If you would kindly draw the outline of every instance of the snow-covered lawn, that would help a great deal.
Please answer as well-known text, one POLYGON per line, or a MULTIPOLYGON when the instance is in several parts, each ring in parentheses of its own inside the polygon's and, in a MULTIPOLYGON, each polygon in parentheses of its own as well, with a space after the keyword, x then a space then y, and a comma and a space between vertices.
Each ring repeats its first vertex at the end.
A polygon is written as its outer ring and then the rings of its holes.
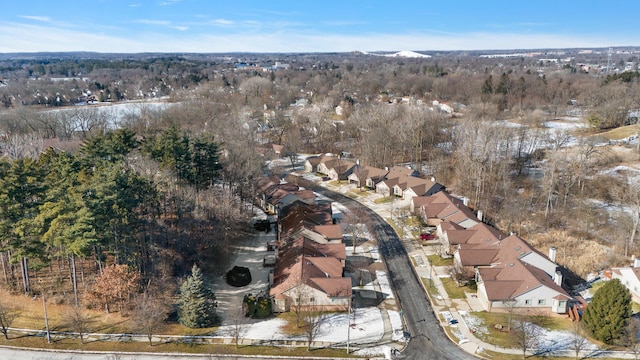
MULTIPOLYGON (((574 340, 575 334, 568 330, 550 330, 534 325, 536 328, 536 332, 540 332, 538 349, 548 351, 572 350, 572 347, 575 342, 574 340)), ((473 312, 460 311, 463 320, 469 329, 473 329, 476 335, 481 334, 488 334, 488 329, 483 320, 473 315, 473 312)), ((597 350, 598 346, 597 345, 587 341, 582 350, 597 350)))
MULTIPOLYGON (((368 307, 357 309, 353 312, 350 317, 348 313, 337 313, 328 315, 322 321, 315 341, 340 342, 346 342, 348 334, 352 344, 369 344, 377 342, 382 338, 384 332, 382 316, 380 310, 374 307, 368 307), (348 324, 351 317, 351 328, 348 330, 348 324)), ((249 324, 242 325, 244 334, 241 338, 256 340, 290 340, 305 341, 305 335, 299 335, 295 336, 286 334, 281 330, 287 321, 278 318, 274 318, 249 324)), ((220 327, 214 336, 227 337, 234 332, 234 325, 226 325, 220 327)))

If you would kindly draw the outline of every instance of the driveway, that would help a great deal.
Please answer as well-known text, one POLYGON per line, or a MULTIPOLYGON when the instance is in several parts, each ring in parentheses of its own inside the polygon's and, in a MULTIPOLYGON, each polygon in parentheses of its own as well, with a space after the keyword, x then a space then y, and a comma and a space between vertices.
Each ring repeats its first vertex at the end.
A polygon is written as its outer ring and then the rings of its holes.
MULTIPOLYGON (((267 251, 266 242, 277 239, 273 230, 268 233, 258 232, 254 236, 250 236, 232 245, 234 249, 234 260, 228 270, 236 266, 245 267, 250 269, 252 280, 249 285, 242 287, 235 287, 227 284, 224 275, 216 279, 213 279, 211 286, 216 295, 218 306, 218 313, 221 316, 223 325, 230 325, 237 321, 237 315, 242 303, 244 295, 250 293, 257 294, 262 291, 267 292, 269 288, 268 275, 272 267, 263 267, 262 263, 264 255, 269 254, 273 254, 273 251, 267 251)), ((253 319, 242 317, 242 323, 252 323, 258 321, 253 319)))

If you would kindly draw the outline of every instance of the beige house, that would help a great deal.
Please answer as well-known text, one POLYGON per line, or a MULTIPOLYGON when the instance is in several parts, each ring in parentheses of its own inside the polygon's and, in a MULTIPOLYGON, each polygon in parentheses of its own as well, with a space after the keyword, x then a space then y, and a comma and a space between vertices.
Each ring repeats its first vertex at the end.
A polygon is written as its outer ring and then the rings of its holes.
POLYGON ((298 307, 310 307, 327 311, 347 311, 352 294, 352 285, 351 278, 343 276, 344 263, 346 258, 346 249, 344 244, 319 244, 312 240, 302 237, 287 243, 278 250, 277 259, 274 270, 270 277, 270 295, 273 300, 273 312, 286 312, 298 307))
POLYGON ((375 189, 376 185, 385 178, 389 171, 384 169, 381 169, 369 166, 363 166, 357 163, 353 171, 348 177, 349 182, 356 185, 356 187, 366 187, 370 189, 375 189))

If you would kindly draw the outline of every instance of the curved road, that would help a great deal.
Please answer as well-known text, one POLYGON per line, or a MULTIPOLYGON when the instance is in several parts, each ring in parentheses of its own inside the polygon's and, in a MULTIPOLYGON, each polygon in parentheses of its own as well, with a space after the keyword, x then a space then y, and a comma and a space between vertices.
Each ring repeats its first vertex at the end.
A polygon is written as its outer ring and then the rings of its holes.
POLYGON ((315 187, 315 191, 349 208, 359 207, 369 215, 373 225, 373 230, 378 240, 379 249, 385 260, 391 281, 396 292, 410 337, 409 344, 398 358, 415 359, 478 359, 457 346, 447 337, 434 312, 419 279, 414 270, 407 253, 395 230, 374 211, 350 198, 321 187, 315 187))

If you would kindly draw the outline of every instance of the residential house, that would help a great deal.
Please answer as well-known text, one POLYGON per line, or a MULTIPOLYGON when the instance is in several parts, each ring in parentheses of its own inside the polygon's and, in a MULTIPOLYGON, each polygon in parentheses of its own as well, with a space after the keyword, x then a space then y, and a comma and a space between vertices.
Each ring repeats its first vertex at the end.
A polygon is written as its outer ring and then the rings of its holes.
POLYGON ((327 311, 347 311, 352 294, 352 286, 351 277, 343 277, 344 263, 346 256, 346 249, 344 244, 319 244, 312 240, 301 237, 287 243, 279 249, 274 270, 270 278, 270 295, 273 300, 273 312, 285 312, 297 308, 311 307, 327 311))
POLYGON ((281 158, 285 146, 271 143, 267 143, 256 147, 256 149, 260 155, 270 160, 274 159, 281 158))
POLYGON ((381 169, 369 166, 364 166, 357 163, 351 174, 348 177, 349 183, 354 184, 359 188, 364 187, 371 189, 375 189, 376 185, 385 178, 389 171, 385 169, 381 169))
POLYGON ((410 199, 417 196, 428 196, 444 190, 444 186, 436 182, 434 178, 428 179, 424 179, 412 176, 401 177, 403 178, 393 187, 393 193, 403 198, 401 199, 410 199))
POLYGON ((487 311, 499 310, 507 310, 513 308, 534 309, 551 313, 564 314, 568 309, 568 301, 572 298, 562 287, 563 277, 557 266, 553 261, 530 246, 526 241, 515 235, 511 235, 498 241, 485 241, 485 243, 468 243, 460 244, 454 255, 454 266, 467 273, 472 268, 478 288, 477 296, 487 311))
POLYGON ((286 197, 295 193, 299 191, 300 189, 298 185, 293 183, 288 183, 284 182, 282 183, 274 184, 262 192, 262 197, 259 202, 260 206, 269 214, 277 214, 278 209, 282 200, 286 197))
POLYGON ((460 227, 462 226, 453 227, 449 227, 448 230, 443 230, 443 223, 438 226, 440 229, 437 233, 442 244, 444 253, 449 254, 453 254, 459 249, 461 245, 478 246, 490 246, 499 242, 503 239, 507 237, 504 233, 492 226, 483 223, 479 223, 467 229, 460 227))
POLYGON ((304 228, 308 229, 312 229, 316 226, 323 225, 333 225, 333 218, 332 207, 330 203, 320 203, 310 204, 300 201, 296 201, 285 207, 281 207, 280 210, 278 225, 278 239, 281 243, 285 243, 292 238, 294 233, 304 228))
POLYGON ((331 159, 321 163, 317 167, 317 172, 327 175, 331 180, 347 180, 352 173, 356 165, 357 164, 352 161, 344 159, 338 157, 338 158, 331 159))
POLYGON ((329 244, 342 243, 343 238, 341 225, 337 224, 333 225, 311 225, 309 229, 306 224, 304 222, 297 224, 294 231, 287 230, 283 231, 288 235, 281 241, 286 242, 294 238, 303 237, 310 239, 321 244, 329 244))
POLYGON ((640 258, 636 258, 634 261, 633 266, 619 267, 611 269, 611 279, 618 279, 630 292, 632 296, 634 301, 640 303, 640 258))
POLYGON ((305 161, 304 167, 306 172, 319 173, 323 173, 319 171, 319 167, 322 163, 321 169, 323 169, 327 166, 323 165, 326 161, 336 159, 336 156, 332 154, 325 154, 323 155, 317 155, 308 157, 305 161))
POLYGON ((464 228, 469 228, 481 222, 471 209, 467 207, 465 203, 456 197, 444 191, 440 191, 432 195, 424 197, 416 197, 412 198, 414 212, 418 213, 424 223, 432 226, 436 226, 445 221, 457 224, 464 228))

